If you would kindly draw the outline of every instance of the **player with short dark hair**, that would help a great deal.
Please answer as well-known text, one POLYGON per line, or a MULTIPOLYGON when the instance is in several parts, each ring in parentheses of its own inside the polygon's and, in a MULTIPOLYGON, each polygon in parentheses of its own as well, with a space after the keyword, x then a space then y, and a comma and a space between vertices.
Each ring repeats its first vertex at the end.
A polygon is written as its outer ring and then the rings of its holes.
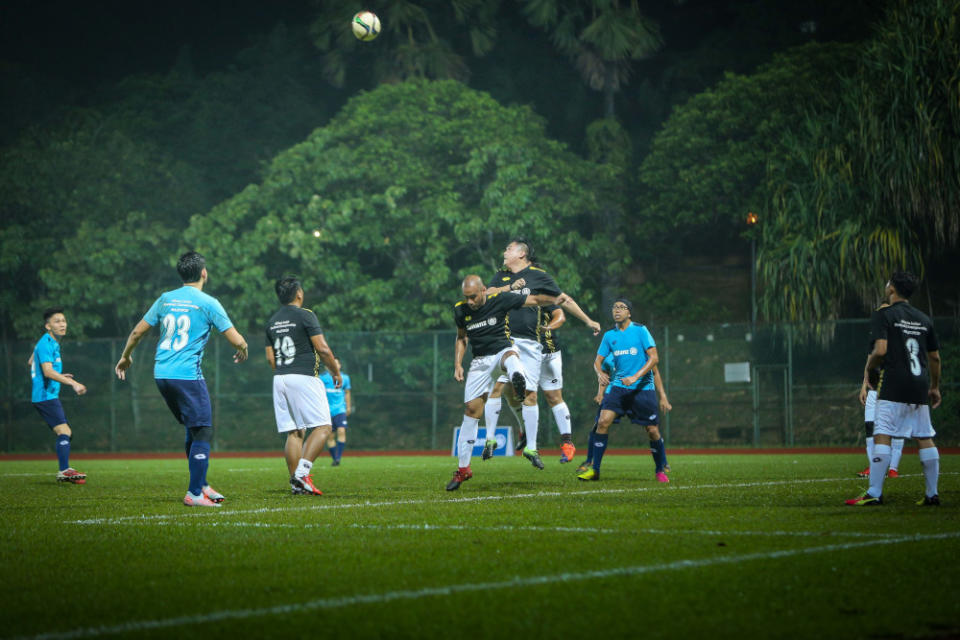
POLYGON ((298 279, 290 277, 278 281, 275 287, 279 301, 283 306, 272 315, 266 326, 266 358, 274 372, 273 383, 274 408, 278 432, 287 434, 285 449, 291 493, 321 496, 321 491, 314 485, 311 472, 313 464, 331 433, 331 417, 324 383, 319 379, 319 365, 322 360, 331 373, 331 385, 339 389, 341 383, 339 366, 324 336, 315 313, 303 307, 304 291, 298 279))
POLYGON ((507 333, 507 313, 522 307, 557 303, 557 297, 545 294, 521 295, 510 293, 498 293, 488 294, 480 277, 470 274, 462 282, 463 299, 454 305, 454 320, 457 327, 454 378, 459 382, 465 382, 464 399, 465 408, 458 441, 458 468, 446 489, 453 492, 473 476, 470 461, 477 436, 479 419, 484 410, 484 405, 496 379, 504 372, 508 375, 517 396, 524 397, 528 378, 517 350, 507 333), (462 361, 469 343, 473 356, 468 373, 465 377, 462 361))
POLYGON ((56 477, 58 482, 70 482, 74 484, 85 484, 86 475, 70 467, 69 461, 72 437, 72 433, 59 398, 61 384, 71 386, 77 395, 84 395, 87 390, 85 386, 74 379, 73 375, 63 373, 60 343, 67 332, 67 321, 62 307, 52 307, 43 312, 43 317, 45 332, 35 345, 30 360, 32 388, 31 399, 33 405, 56 436, 59 470, 56 477))
POLYGON ((202 291, 209 277, 204 257, 195 251, 189 251, 180 256, 176 268, 183 281, 182 287, 161 294, 131 332, 115 369, 117 377, 123 381, 132 362, 132 353, 140 341, 154 326, 161 325, 161 336, 156 348, 154 374, 156 384, 173 415, 185 428, 184 448, 187 456, 190 480, 183 502, 186 506, 219 507, 225 498, 208 484, 207 479, 213 430, 212 412, 208 389, 201 368, 202 356, 212 328, 217 328, 236 350, 233 362, 240 363, 247 359, 247 343, 236 329, 218 300, 202 291))
POLYGON ((611 383, 611 389, 603 397, 596 432, 593 439, 592 466, 576 476, 581 480, 590 481, 599 480, 602 460, 608 440, 610 426, 617 417, 628 415, 632 423, 646 426, 655 465, 655 476, 658 482, 665 483, 670 482, 665 472, 666 460, 664 443, 659 431, 659 407, 655 386, 653 368, 659 362, 656 345, 648 329, 641 324, 632 321, 633 304, 627 299, 622 297, 613 302, 612 313, 616 326, 605 333, 595 359, 594 367, 601 386, 611 383), (603 369, 603 362, 611 354, 613 358, 614 371, 611 377, 603 369))
POLYGON ((872 388, 870 371, 882 365, 883 377, 878 389, 874 427, 874 450, 870 465, 869 488, 857 497, 846 501, 849 506, 874 506, 883 504, 883 485, 891 460, 891 439, 911 437, 918 441, 918 453, 925 480, 925 496, 916 504, 938 506, 939 453, 933 441, 935 434, 930 418, 930 409, 939 407, 941 400, 939 386, 941 374, 941 361, 937 336, 930 318, 909 304, 909 296, 917 289, 918 280, 912 273, 897 271, 888 282, 884 291, 891 305, 874 311, 871 320, 874 345, 865 365, 863 380, 866 387, 872 388))

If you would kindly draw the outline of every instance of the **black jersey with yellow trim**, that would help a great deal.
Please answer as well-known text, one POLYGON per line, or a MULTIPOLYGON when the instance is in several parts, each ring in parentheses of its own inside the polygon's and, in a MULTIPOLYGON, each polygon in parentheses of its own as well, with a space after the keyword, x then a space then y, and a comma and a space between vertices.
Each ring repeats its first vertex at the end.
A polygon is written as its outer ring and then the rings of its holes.
MULTIPOLYGON (((524 296, 542 294, 553 296, 559 296, 561 291, 554 279, 542 268, 533 265, 529 265, 515 273, 505 269, 498 271, 488 283, 488 287, 500 287, 511 284, 522 278, 525 282, 524 287, 515 292, 524 296)), ((507 318, 509 337, 520 338, 538 341, 541 321, 541 311, 539 307, 523 307, 510 312, 507 318)))
POLYGON ((539 341, 543 348, 543 353, 553 353, 561 350, 560 342, 557 330, 548 329, 547 326, 552 320, 552 314, 557 310, 561 308, 557 305, 549 305, 541 308, 539 337, 539 341))
POLYGON ((879 399, 908 404, 929 404, 930 379, 927 353, 939 350, 939 342, 930 318, 905 301, 899 301, 872 314, 872 335, 875 340, 887 340, 887 345, 883 368, 883 379, 877 394, 879 399))
POLYGON ((316 377, 319 373, 320 363, 319 355, 313 347, 311 337, 323 333, 316 316, 311 310, 293 305, 285 305, 275 312, 268 321, 265 332, 265 345, 274 348, 275 365, 274 375, 298 374, 316 377))
POLYGON ((507 330, 506 317, 512 311, 522 307, 526 300, 526 296, 510 293, 488 295, 483 305, 476 309, 471 309, 467 301, 459 301, 454 306, 454 318, 456 326, 465 330, 474 357, 478 357, 495 354, 512 345, 507 330))

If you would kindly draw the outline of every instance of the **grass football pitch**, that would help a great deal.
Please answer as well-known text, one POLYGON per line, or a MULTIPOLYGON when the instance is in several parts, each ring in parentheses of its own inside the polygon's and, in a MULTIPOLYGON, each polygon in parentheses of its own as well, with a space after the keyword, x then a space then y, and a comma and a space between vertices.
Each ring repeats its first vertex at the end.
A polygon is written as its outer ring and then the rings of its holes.
POLYGON ((670 485, 655 483, 650 455, 607 455, 601 482, 581 482, 553 456, 539 472, 522 458, 474 459, 474 477, 454 493, 443 490, 456 465, 451 457, 350 457, 349 449, 340 468, 319 457, 313 476, 324 497, 290 496, 283 461, 277 458, 213 458, 208 479, 228 498, 221 509, 186 508, 180 503, 187 483, 186 460, 75 460, 75 465, 89 475, 86 486, 55 483, 55 462, 0 462, 0 638, 487 638, 949 638, 960 634, 960 455, 941 457, 940 507, 916 507, 924 485, 915 452, 905 454, 899 479, 886 480, 884 507, 856 508, 842 504, 866 485, 853 474, 864 466, 863 454, 671 455, 670 485))

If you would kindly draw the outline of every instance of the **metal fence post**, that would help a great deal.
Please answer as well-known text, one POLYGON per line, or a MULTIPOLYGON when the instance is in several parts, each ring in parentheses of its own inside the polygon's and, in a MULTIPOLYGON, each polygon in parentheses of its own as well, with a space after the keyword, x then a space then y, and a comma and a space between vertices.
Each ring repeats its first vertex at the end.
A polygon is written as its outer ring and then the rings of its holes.
MULTIPOLYGON (((664 326, 664 367, 662 381, 665 393, 669 396, 669 391, 670 369, 669 365, 670 359, 669 334, 669 326, 664 326)), ((670 442, 670 414, 668 411, 664 417, 665 419, 663 438, 665 446, 669 446, 670 442)))
POLYGON ((433 370, 432 393, 432 412, 431 435, 431 449, 437 449, 438 409, 438 368, 439 346, 439 336, 438 332, 433 332, 433 370))
MULTIPOLYGON (((221 377, 220 356, 220 346, 221 340, 217 339, 215 341, 214 353, 215 367, 214 371, 215 379, 213 411, 213 419, 214 425, 217 425, 220 411, 220 381, 221 377)), ((213 451, 219 451, 216 436, 216 428, 214 431, 211 444, 213 451)))
MULTIPOLYGON (((117 451, 116 440, 117 421, 116 416, 116 375, 110 375, 110 430, 109 443, 110 451, 113 452, 117 451)), ((116 363, 118 359, 116 352, 116 340, 111 338, 110 342, 111 362, 116 363)))
POLYGON ((793 416, 793 367, 792 352, 793 348, 792 339, 792 325, 786 324, 787 348, 787 392, 786 396, 787 412, 787 424, 789 436, 789 446, 795 445, 795 438, 793 416))
POLYGON ((759 447, 760 441, 759 406, 759 369, 754 365, 753 370, 752 397, 753 413, 753 443, 754 447, 759 447))

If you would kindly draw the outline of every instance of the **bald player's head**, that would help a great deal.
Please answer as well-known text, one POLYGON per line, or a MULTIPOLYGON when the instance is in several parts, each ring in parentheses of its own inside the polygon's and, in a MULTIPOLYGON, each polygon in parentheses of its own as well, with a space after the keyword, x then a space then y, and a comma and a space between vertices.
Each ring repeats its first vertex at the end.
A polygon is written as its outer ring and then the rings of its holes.
POLYGON ((477 309, 486 302, 485 287, 481 278, 478 275, 472 274, 465 277, 462 284, 462 289, 464 297, 471 309, 477 309))

